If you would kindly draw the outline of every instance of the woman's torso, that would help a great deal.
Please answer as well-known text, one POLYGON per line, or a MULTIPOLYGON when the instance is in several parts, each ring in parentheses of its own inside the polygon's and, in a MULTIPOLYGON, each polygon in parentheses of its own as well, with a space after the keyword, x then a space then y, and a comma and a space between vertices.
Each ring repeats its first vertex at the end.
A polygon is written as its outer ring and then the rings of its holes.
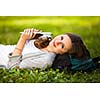
MULTIPOLYGON (((46 63, 49 65, 51 65, 55 57, 55 54, 42 51, 34 46, 34 40, 30 40, 32 41, 27 41, 22 53, 23 57, 23 60, 20 64, 21 67, 26 67, 24 68, 31 67, 32 64, 32 67, 36 67, 34 66, 39 67, 40 65, 40 69, 42 66, 43 68, 46 63), (28 59, 27 57, 28 55, 28 59)), ((16 46, 17 45, 2 45, 1 43, 0 48, 0 65, 5 65, 6 67, 9 59, 8 57, 9 53, 11 53, 14 49, 16 46)))

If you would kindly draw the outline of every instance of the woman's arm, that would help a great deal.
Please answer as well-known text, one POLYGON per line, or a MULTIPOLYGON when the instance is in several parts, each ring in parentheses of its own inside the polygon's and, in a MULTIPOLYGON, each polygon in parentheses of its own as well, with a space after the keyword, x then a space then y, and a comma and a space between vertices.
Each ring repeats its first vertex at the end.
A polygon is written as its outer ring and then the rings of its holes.
POLYGON ((23 34, 21 36, 16 46, 16 47, 12 53, 12 56, 14 56, 22 54, 22 52, 26 42, 26 40, 34 38, 35 36, 34 32, 35 32, 39 31, 35 29, 25 29, 23 34))
POLYGON ((17 44, 15 49, 14 50, 12 54, 12 56, 14 56, 22 54, 23 49, 26 42, 26 39, 25 39, 21 36, 17 44))

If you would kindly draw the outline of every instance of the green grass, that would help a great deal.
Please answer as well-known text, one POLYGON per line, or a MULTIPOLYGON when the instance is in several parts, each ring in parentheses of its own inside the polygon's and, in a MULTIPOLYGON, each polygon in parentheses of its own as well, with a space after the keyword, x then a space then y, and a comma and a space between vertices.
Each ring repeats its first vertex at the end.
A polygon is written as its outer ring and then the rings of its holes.
MULTIPOLYGON (((94 16, 72 16, 30 16, 24 17, 26 16, 0 16, 0 44, 16 44, 20 35, 19 31, 20 32, 22 31, 26 28, 35 28, 40 29, 44 31, 48 31, 52 32, 54 37, 59 34, 67 32, 72 32, 80 35, 84 41, 91 54, 92 58, 93 57, 100 55, 100 17, 94 16)), ((70 83, 75 82, 87 83, 92 82, 100 82, 100 72, 99 68, 89 73, 84 72, 83 74, 82 72, 70 73, 70 74, 66 72, 59 72, 59 70, 53 71, 55 70, 49 69, 43 71, 39 69, 30 70, 28 69, 20 69, 20 70, 15 68, 15 69, 10 70, 4 69, 0 69, 0 82, 20 82, 24 83, 29 82, 27 83, 34 82, 41 82, 39 83, 46 82, 61 82, 65 83, 66 82, 70 83)))

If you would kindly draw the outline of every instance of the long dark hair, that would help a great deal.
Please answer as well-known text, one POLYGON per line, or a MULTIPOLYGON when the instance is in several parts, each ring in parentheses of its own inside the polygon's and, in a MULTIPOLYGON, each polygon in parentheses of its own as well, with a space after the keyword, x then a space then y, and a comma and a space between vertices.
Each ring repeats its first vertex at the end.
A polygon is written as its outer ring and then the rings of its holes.
POLYGON ((74 57, 72 58, 79 59, 85 59, 83 60, 88 59, 90 58, 90 54, 88 50, 84 44, 80 36, 77 35, 72 33, 66 33, 63 35, 68 35, 70 37, 72 44, 72 48, 67 52, 63 54, 57 54, 55 58, 51 67, 54 69, 60 69, 60 71, 61 71, 67 68, 67 71, 70 71, 72 65, 70 59, 70 55, 74 57))
POLYGON ((72 43, 72 47, 68 52, 68 53, 76 58, 80 58, 78 59, 90 57, 90 53, 89 52, 82 40, 82 38, 78 35, 70 33, 64 33, 70 37, 72 43))

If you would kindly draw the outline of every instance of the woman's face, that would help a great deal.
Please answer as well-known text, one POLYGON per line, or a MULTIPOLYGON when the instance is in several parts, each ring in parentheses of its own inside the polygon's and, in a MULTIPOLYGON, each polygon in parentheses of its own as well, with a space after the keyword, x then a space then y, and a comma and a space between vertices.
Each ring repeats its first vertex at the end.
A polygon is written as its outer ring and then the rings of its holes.
POLYGON ((71 40, 68 35, 66 35, 62 34, 64 35, 59 35, 57 36, 50 42, 48 47, 50 51, 55 53, 58 54, 62 54, 68 51, 72 46, 71 40))

